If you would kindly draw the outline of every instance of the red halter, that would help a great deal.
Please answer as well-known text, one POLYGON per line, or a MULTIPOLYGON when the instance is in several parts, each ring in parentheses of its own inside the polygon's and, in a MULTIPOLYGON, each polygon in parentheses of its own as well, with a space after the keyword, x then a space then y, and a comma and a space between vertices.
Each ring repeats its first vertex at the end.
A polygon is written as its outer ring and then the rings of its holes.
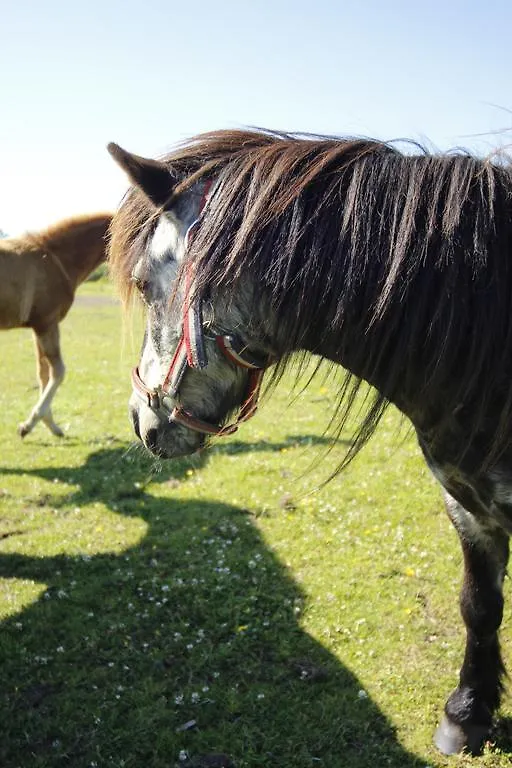
POLYGON ((179 423, 195 431, 207 434, 222 436, 232 434, 238 429, 238 425, 252 417, 256 413, 261 384, 265 367, 256 366, 248 360, 242 357, 242 352, 235 347, 236 342, 234 335, 215 335, 216 342, 227 358, 238 366, 250 371, 245 400, 240 407, 238 416, 234 422, 224 426, 206 421, 194 416, 180 406, 168 407, 166 403, 166 398, 175 398, 178 393, 179 386, 188 368, 196 367, 189 362, 183 350, 185 344, 183 334, 175 352, 163 385, 152 389, 148 388, 142 380, 137 367, 132 370, 132 383, 134 390, 146 403, 152 410, 164 410, 168 415, 168 421, 179 423))
MULTIPOLYGON (((208 362, 204 345, 204 339, 201 302, 191 301, 192 287, 192 269, 188 268, 186 277, 182 332, 165 378, 163 384, 151 389, 141 379, 138 367, 132 369, 132 383, 134 392, 142 398, 151 409, 165 411, 170 422, 177 422, 194 431, 214 435, 230 435, 238 429, 238 425, 252 417, 257 410, 258 398, 265 369, 271 362, 270 356, 263 361, 251 355, 245 344, 234 334, 215 334, 213 338, 226 358, 238 367, 249 371, 249 377, 245 399, 234 422, 224 426, 199 419, 179 406, 168 406, 165 400, 177 398, 180 385, 188 368, 201 370, 207 367, 208 362)), ((189 246, 199 222, 198 218, 189 228, 186 235, 186 244, 189 246)), ((211 181, 205 187, 199 213, 203 211, 211 181)))

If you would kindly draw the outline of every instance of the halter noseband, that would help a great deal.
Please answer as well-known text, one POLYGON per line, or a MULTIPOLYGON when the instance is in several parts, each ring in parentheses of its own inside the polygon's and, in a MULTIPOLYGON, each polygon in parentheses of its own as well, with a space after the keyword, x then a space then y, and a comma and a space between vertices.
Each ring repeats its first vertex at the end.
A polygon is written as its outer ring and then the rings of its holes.
MULTIPOLYGON (((215 333, 207 338, 215 341, 225 357, 236 366, 249 372, 249 378, 245 397, 235 421, 225 426, 208 422, 196 417, 178 405, 168 406, 165 400, 177 398, 180 385, 188 368, 201 370, 207 367, 208 363, 204 342, 205 336, 203 326, 201 301, 192 301, 192 269, 190 266, 185 275, 185 297, 183 307, 183 321, 181 335, 166 375, 163 384, 151 389, 143 382, 137 366, 132 371, 132 384, 134 392, 152 409, 164 411, 168 417, 169 422, 174 422, 201 433, 220 436, 232 434, 238 429, 238 425, 252 417, 256 413, 261 384, 265 370, 271 362, 270 356, 263 360, 251 354, 241 339, 234 333, 215 333)), ((186 232, 186 246, 189 247, 200 221, 198 217, 186 232)), ((203 210, 211 183, 206 186, 201 203, 199 213, 203 210)))
POLYGON ((266 366, 248 357, 246 349, 241 341, 234 334, 216 334, 212 337, 227 359, 239 367, 249 371, 249 378, 245 399, 234 422, 224 426, 200 419, 178 405, 169 408, 166 402, 167 398, 176 399, 181 383, 188 368, 202 369, 206 366, 197 364, 193 350, 196 345, 188 342, 184 323, 184 328, 171 362, 163 384, 152 389, 146 386, 140 376, 138 366, 132 370, 132 383, 135 393, 142 398, 150 408, 166 412, 169 421, 181 424, 195 431, 206 434, 222 436, 232 434, 238 429, 238 425, 252 417, 256 412, 262 379, 266 366))

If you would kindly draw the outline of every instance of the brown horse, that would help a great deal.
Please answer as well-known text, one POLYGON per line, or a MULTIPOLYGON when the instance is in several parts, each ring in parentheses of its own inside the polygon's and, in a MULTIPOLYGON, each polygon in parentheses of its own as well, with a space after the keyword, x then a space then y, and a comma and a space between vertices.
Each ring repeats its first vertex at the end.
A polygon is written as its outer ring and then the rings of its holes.
POLYGON ((23 327, 33 328, 35 342, 40 396, 28 419, 19 425, 19 433, 22 438, 29 433, 41 419, 56 436, 63 436, 62 431, 52 418, 51 404, 57 389, 64 377, 65 369, 61 354, 59 339, 59 325, 72 305, 76 288, 106 258, 106 238, 112 218, 111 213, 97 213, 63 220, 40 232, 25 234, 19 237, 0 240, 0 329, 23 327))

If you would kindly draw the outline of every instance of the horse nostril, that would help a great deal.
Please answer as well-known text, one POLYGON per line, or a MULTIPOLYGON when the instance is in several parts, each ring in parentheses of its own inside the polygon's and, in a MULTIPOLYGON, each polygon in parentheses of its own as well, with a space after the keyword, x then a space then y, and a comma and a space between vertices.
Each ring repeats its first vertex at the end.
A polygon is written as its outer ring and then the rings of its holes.
POLYGON ((144 442, 149 450, 154 452, 158 449, 157 434, 157 430, 154 428, 150 428, 146 433, 144 442))

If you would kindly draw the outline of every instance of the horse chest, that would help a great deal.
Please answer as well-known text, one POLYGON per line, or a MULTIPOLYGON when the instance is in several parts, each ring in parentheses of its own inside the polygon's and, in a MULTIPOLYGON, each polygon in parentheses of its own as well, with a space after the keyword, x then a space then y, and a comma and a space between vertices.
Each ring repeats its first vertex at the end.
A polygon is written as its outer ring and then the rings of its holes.
MULTIPOLYGON (((26 271, 22 268, 18 270, 12 268, 0 285, 0 328, 6 329, 24 326, 28 324, 34 302, 36 291, 36 283, 33 272, 30 268, 26 271)), ((19 258, 14 263, 18 266, 19 258)))

